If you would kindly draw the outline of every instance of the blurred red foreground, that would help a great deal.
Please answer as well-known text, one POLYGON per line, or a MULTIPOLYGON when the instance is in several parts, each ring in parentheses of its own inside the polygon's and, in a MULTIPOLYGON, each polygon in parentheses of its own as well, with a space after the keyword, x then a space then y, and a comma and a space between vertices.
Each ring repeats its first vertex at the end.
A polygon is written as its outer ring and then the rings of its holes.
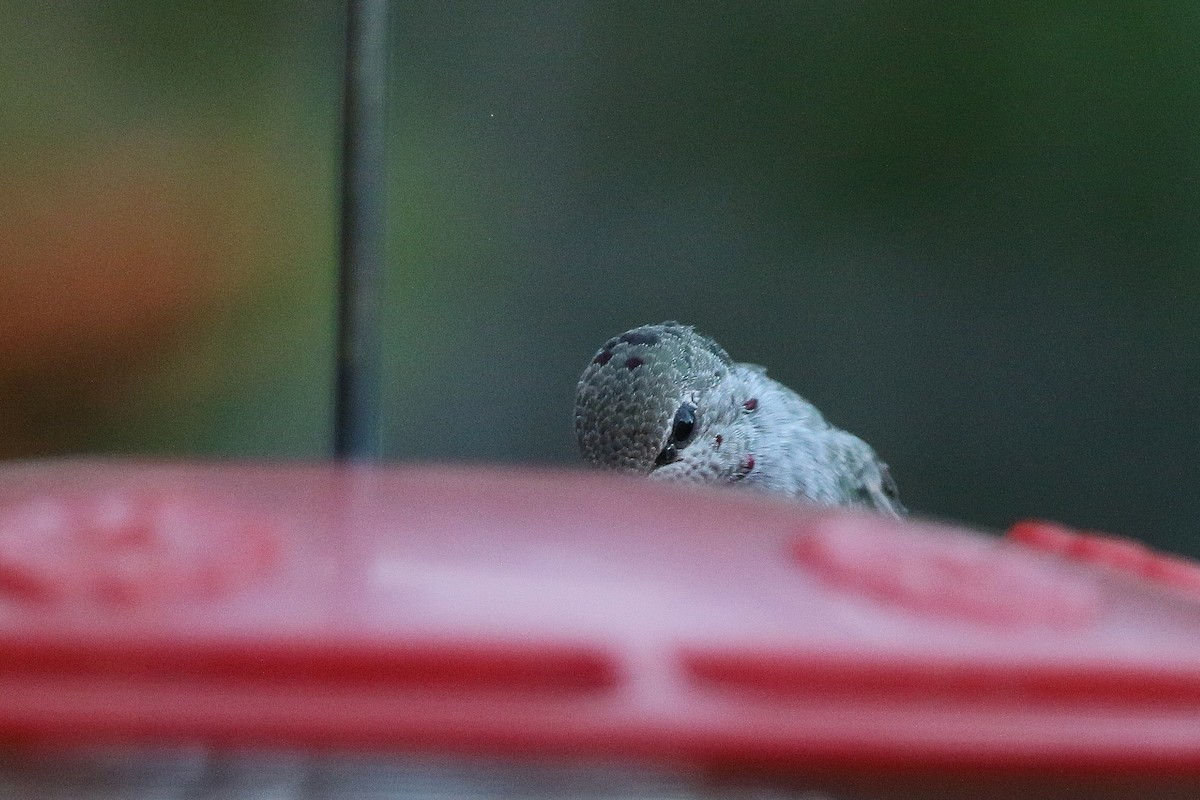
POLYGON ((393 468, 81 461, 11 464, 0 469, 0 737, 39 743, 205 742, 230 747, 289 746, 549 757, 575 755, 698 765, 838 769, 1018 769, 1057 775, 1200 774, 1200 570, 1120 540, 1091 537, 1036 522, 1018 526, 1008 541, 949 526, 811 508, 729 491, 703 491, 581 473, 432 467, 393 468))

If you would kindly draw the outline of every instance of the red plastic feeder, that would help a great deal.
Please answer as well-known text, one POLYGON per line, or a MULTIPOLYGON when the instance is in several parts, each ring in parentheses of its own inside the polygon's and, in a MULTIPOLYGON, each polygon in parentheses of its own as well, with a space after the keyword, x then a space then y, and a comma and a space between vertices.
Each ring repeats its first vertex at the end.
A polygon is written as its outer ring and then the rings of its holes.
POLYGON ((977 789, 1019 777, 1025 790, 1078 783, 1153 791, 1200 785, 1200 610, 1195 565, 1116 540, 1091 538, 1046 523, 1023 523, 1005 540, 950 526, 802 506, 729 490, 696 490, 581 473, 487 469, 216 465, 83 461, 10 465, 0 470, 0 736, 38 752, 85 745, 210 747, 222 752, 353 752, 512 763, 608 763, 705 775, 779 776, 823 785, 862 779, 914 791, 953 774, 977 789))

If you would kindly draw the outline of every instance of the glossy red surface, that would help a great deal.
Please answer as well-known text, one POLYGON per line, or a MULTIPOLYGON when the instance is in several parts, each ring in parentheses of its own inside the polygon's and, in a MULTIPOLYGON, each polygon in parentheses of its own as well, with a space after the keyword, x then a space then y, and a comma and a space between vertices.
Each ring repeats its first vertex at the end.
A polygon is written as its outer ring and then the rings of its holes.
POLYGON ((1009 538, 1039 550, 1056 554, 1074 562, 1091 565, 1174 589, 1200 599, 1200 564, 1185 558, 1155 551, 1135 540, 1102 534, 1075 531, 1055 523, 1040 521, 1022 521, 1009 530, 1009 538))
POLYGON ((1195 566, 1133 547, 1080 538, 1066 529, 1030 523, 1007 540, 960 528, 782 503, 737 491, 703 491, 583 473, 434 467, 378 468, 305 465, 179 464, 86 461, 8 465, 0 470, 0 738, 48 743, 202 741, 227 746, 367 747, 402 752, 560 756, 809 769, 1031 771, 1049 775, 1200 774, 1200 596, 1177 588, 1195 566))

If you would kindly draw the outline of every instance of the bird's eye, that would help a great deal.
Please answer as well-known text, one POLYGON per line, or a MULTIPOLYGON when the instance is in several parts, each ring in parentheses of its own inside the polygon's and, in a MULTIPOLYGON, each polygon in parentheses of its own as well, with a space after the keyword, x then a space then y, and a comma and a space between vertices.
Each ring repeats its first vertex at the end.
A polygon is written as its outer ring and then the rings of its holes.
POLYGON ((671 441, 678 446, 682 446, 692 435, 695 422, 695 406, 690 403, 684 403, 677 411, 674 418, 671 434, 671 441))
POLYGON ((674 416, 670 435, 666 445, 656 458, 655 467, 660 467, 672 463, 679 458, 678 450, 685 446, 692 435, 695 423, 695 406, 690 403, 684 403, 679 408, 674 416))
POLYGON ((678 453, 674 444, 668 444, 659 454, 655 461, 655 467, 661 467, 672 463, 678 458, 678 453))

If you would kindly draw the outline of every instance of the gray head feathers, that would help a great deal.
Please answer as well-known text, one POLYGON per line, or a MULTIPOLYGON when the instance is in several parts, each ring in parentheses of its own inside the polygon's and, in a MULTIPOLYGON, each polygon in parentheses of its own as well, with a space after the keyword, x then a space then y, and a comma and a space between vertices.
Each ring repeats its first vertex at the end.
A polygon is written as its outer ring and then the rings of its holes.
POLYGON ((793 391, 768 377, 762 367, 734 362, 720 345, 686 325, 670 321, 634 328, 607 341, 584 370, 577 387, 574 420, 576 436, 583 459, 594 467, 645 474, 663 480, 742 485, 827 505, 863 506, 898 515, 904 513, 887 468, 865 442, 828 424, 818 410, 793 391))

